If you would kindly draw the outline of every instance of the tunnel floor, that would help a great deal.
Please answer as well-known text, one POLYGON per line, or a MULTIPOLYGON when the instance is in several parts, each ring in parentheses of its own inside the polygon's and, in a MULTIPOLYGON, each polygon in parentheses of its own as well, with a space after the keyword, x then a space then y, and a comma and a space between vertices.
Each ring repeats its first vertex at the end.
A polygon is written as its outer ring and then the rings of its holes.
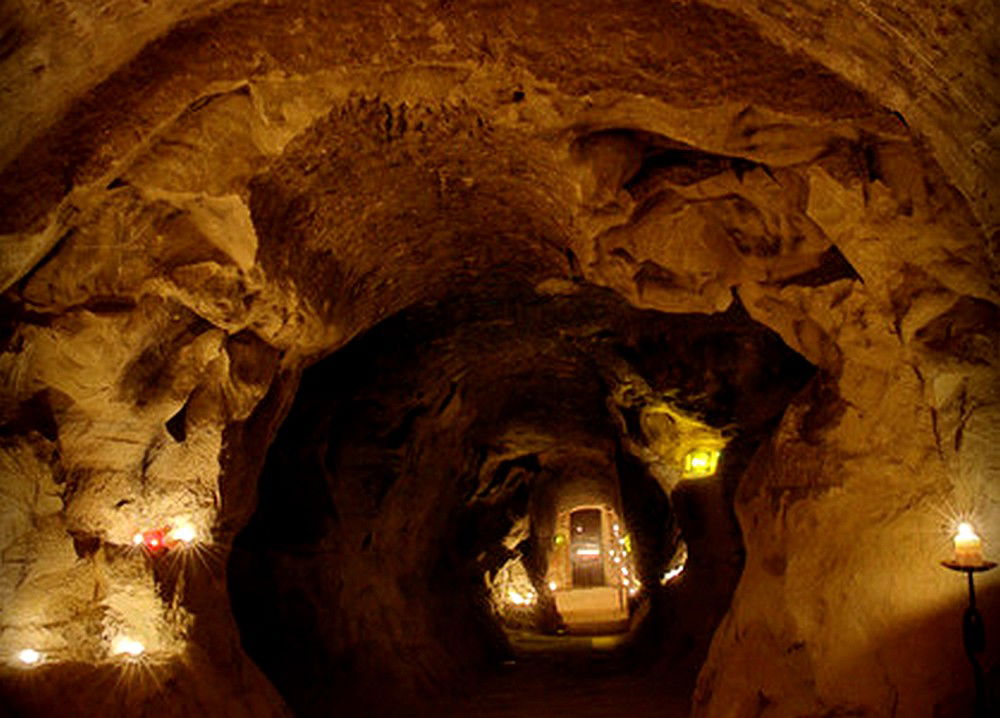
POLYGON ((628 632, 585 635, 551 635, 528 630, 505 630, 513 656, 479 684, 468 686, 464 697, 442 705, 439 715, 526 718, 554 716, 592 717, 649 716, 682 718, 690 714, 690 699, 701 663, 693 652, 675 656, 671 671, 653 670, 653 661, 639 659, 634 649, 637 636, 648 614, 649 604, 645 600, 634 614, 628 632))
POLYGON ((438 715, 453 717, 466 716, 481 716, 485 718, 527 718, 557 716, 585 717, 654 716, 669 718, 689 716, 691 695, 700 666, 693 656, 689 663, 679 662, 668 675, 637 664, 627 655, 619 636, 544 636, 536 635, 513 642, 517 656, 477 685, 468 687, 468 695, 441 706, 438 715))

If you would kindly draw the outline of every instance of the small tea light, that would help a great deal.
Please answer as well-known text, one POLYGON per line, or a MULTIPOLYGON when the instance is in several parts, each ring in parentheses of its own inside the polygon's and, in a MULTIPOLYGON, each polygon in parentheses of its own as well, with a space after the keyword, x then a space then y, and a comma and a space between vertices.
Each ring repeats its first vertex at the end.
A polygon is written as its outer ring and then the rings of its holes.
POLYGON ((196 537, 196 530, 191 524, 184 524, 172 529, 169 534, 169 538, 173 541, 188 544, 194 541, 196 537))
POLYGON ((25 648, 18 653, 17 657, 20 662, 26 665, 31 666, 37 664, 41 659, 41 654, 36 650, 29 648, 25 648))
POLYGON ((114 641, 112 645, 112 653, 116 655, 126 654, 132 657, 137 657, 144 653, 145 649, 144 645, 140 642, 125 636, 119 636, 114 641))
POLYGON ((132 541, 135 546, 140 546, 152 552, 157 552, 167 547, 166 542, 166 534, 165 530, 155 529, 137 532, 133 536, 132 541))
POLYGON ((981 539, 975 532, 970 524, 966 522, 961 522, 958 527, 958 531, 954 538, 954 543, 955 559, 957 563, 964 565, 977 565, 983 563, 983 559, 981 539))
POLYGON ((549 581, 548 586, 549 590, 553 592, 557 590, 557 583, 554 581, 549 581))

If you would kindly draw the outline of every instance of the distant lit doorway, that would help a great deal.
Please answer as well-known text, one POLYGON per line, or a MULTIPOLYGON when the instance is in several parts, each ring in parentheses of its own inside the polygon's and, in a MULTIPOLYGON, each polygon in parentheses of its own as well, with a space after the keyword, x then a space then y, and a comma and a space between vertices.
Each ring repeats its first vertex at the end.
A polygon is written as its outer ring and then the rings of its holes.
POLYGON ((571 532, 570 549, 572 572, 572 584, 574 588, 584 588, 605 586, 602 544, 602 513, 600 509, 592 508, 574 511, 570 517, 571 532))

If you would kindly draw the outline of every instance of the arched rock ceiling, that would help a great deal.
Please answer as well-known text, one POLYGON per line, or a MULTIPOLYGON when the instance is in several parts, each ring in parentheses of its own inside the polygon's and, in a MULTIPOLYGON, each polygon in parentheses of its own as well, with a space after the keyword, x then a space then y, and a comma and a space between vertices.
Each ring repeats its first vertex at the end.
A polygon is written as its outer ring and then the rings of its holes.
MULTIPOLYGON (((720 310, 728 303, 729 288, 745 279, 781 280, 811 268, 832 239, 869 281, 891 255, 872 256, 855 236, 870 192, 883 203, 905 248, 941 284, 989 298, 989 275, 965 276, 983 267, 981 234, 952 198, 931 159, 913 160, 908 130, 898 118, 807 58, 784 54, 732 14, 686 3, 657 10, 588 4, 588 23, 577 32, 548 31, 572 5, 516 13, 480 6, 429 13, 410 5, 329 12, 318 5, 239 5, 179 26, 81 98, 49 129, 37 134, 0 177, 8 244, 6 283, 15 280, 60 242, 85 253, 87 294, 123 294, 100 277, 113 263, 117 282, 144 282, 151 241, 167 233, 212 246, 245 271, 258 246, 265 276, 284 270, 281 245, 292 231, 309 252, 291 252, 300 262, 295 299, 250 270, 253 300, 237 308, 203 297, 207 266, 172 267, 172 292, 218 325, 254 324, 254 307, 308 303, 321 318, 338 308, 317 307, 310 282, 377 291, 383 305, 356 319, 338 315, 337 327, 310 327, 313 349, 329 346, 412 299, 405 280, 393 287, 361 256, 377 243, 373 256, 392 257, 433 285, 427 265, 454 272, 477 234, 515 232, 539 251, 573 249, 588 278, 624 291, 644 305, 671 310, 720 310), (656 177, 621 191, 643 157, 691 148, 751 163, 698 177, 656 177), (963 226, 947 228, 949 248, 934 247, 905 222, 923 213, 963 226), (442 232, 453 236, 419 246, 440 247, 449 257, 407 256, 407 238, 442 232), (112 226, 142 227, 109 257, 96 250, 112 226), (720 239, 719 216, 730 234, 769 235, 761 247, 720 239), (694 247, 656 240, 664 224, 697 239, 694 247), (706 274, 697 264, 706 252, 722 270, 706 274), (909 180, 926 173, 935 195, 909 180), (888 194, 865 183, 875 177, 892 188, 888 194), (336 253, 322 246, 337 226, 336 253), (957 260, 965 265, 963 277, 950 272, 957 260), (406 217, 430 207, 433 217, 406 217), (470 28, 498 28, 484 37, 470 28), (845 182, 861 190, 842 193, 845 182)), ((59 285, 47 276, 24 294, 36 306, 72 306, 80 297, 49 295, 36 285, 59 285)), ((256 329, 273 334, 310 319, 291 312, 286 324, 256 329)), ((347 297, 350 315, 366 313, 347 297)), ((232 280, 211 271, 216 286, 232 280)))
MULTIPOLYGON (((920 2, 857 2, 774 4, 753 2, 709 3, 746 19, 765 37, 794 52, 801 52, 826 66, 905 117, 907 123, 930 140, 943 166, 977 209, 978 216, 992 232, 997 223, 995 130, 998 114, 995 76, 997 17, 989 0, 963 0, 931 4, 920 2)), ((79 97, 139 53, 145 45, 182 21, 201 18, 235 4, 230 0, 185 0, 181 2, 148 2, 144 0, 104 0, 100 2, 8 3, 3 10, 3 113, 7 119, 0 131, 0 159, 12 158, 79 97)), ((266 21, 295 32, 295 14, 308 15, 307 3, 295 3, 290 17, 282 15, 281 3, 266 3, 273 8, 266 21)), ((552 7, 553 14, 574 10, 566 2, 552 7)), ((457 14, 454 7, 442 4, 443 15, 457 14)), ((445 23, 434 37, 443 36, 449 27, 445 23)), ((374 60, 385 64, 390 58, 377 56, 374 60)), ((420 22, 407 29, 416 34, 420 22)), ((444 56, 447 40, 438 49, 444 56)))

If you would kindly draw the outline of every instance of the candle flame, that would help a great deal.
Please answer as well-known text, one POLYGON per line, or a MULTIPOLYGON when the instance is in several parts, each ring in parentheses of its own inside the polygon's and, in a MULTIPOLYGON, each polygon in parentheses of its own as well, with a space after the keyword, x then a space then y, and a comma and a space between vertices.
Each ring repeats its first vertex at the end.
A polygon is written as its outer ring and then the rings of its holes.
POLYGON ((970 523, 966 522, 963 522, 958 525, 957 537, 963 539, 976 539, 978 537, 970 523))

